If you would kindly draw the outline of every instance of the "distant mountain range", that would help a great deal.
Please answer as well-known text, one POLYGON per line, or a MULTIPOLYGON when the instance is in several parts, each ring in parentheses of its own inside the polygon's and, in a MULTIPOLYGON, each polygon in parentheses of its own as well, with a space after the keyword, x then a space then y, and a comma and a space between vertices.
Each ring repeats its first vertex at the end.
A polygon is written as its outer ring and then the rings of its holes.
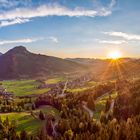
POLYGON ((90 69, 90 72, 95 76, 97 80, 104 80, 108 79, 117 78, 118 76, 122 78, 126 78, 133 77, 133 78, 140 77, 140 59, 128 58, 121 58, 116 61, 114 61, 110 59, 105 59, 83 58, 67 58, 67 60, 78 63, 84 65, 90 69))
POLYGON ((117 61, 117 65, 109 59, 104 59, 106 60, 100 59, 80 58, 70 58, 64 59, 51 56, 48 56, 39 54, 35 54, 28 51, 25 47, 21 46, 18 46, 1 55, 0 56, 0 80, 7 79, 30 78, 43 77, 58 75, 70 74, 72 75, 76 73, 77 75, 75 76, 77 76, 84 72, 88 73, 90 72, 96 79, 101 80, 102 80, 102 78, 106 79, 110 79, 116 77, 117 72, 118 73, 122 75, 127 77, 131 76, 140 76, 140 59, 122 58, 117 61))
POLYGON ((1 51, 0 53, 0 57, 2 55, 1 51))
POLYGON ((0 79, 6 79, 21 78, 25 78, 45 76, 57 74, 62 74, 66 73, 75 72, 81 69, 84 69, 84 66, 76 63, 77 62, 74 62, 59 58, 55 57, 37 54, 32 53, 28 51, 25 47, 21 46, 19 46, 10 50, 4 54, 0 56, 0 79))

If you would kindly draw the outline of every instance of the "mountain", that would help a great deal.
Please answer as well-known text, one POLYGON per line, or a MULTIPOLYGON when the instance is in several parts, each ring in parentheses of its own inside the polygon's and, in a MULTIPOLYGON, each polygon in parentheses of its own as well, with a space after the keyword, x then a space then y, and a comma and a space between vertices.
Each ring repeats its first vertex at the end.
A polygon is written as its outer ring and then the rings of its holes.
POLYGON ((67 60, 81 64, 86 66, 90 71, 96 78, 96 79, 100 81, 101 80, 113 79, 118 77, 118 76, 122 78, 135 78, 140 76, 140 59, 128 58, 121 58, 116 61, 112 61, 111 59, 105 59, 83 58, 67 58, 67 60))
POLYGON ((0 53, 0 57, 2 55, 1 51, 0 53))
POLYGON ((7 79, 28 78, 45 77, 57 75, 71 74, 69 75, 74 76, 78 76, 81 74, 90 72, 97 80, 104 80, 109 79, 116 78, 116 75, 120 74, 126 77, 135 77, 140 76, 140 59, 122 58, 120 60, 114 61, 112 64, 112 60, 108 59, 103 60, 99 59, 81 58, 70 58, 64 59, 51 56, 48 56, 39 54, 35 54, 28 51, 25 47, 21 46, 18 46, 14 48, 5 53, 0 56, 0 80, 7 79))
MULTIPOLYGON (((67 60, 78 63, 88 65, 93 65, 101 63, 99 64, 105 64, 110 62, 112 60, 110 59, 102 59, 88 58, 66 58, 66 60, 67 60)), ((128 62, 136 59, 128 58, 120 58, 119 61, 124 62, 128 62)))
POLYGON ((103 62, 100 66, 100 69, 98 66, 97 71, 96 75, 97 79, 104 80, 118 78, 127 78, 125 79, 132 78, 136 78, 140 77, 140 59, 122 59, 115 61, 111 61, 109 60, 104 66, 103 62))
POLYGON ((45 76, 57 74, 62 74, 66 73, 75 72, 84 69, 84 66, 76 63, 77 62, 71 62, 71 61, 55 57, 38 54, 35 54, 28 51, 25 47, 21 46, 18 46, 10 50, 4 54, 0 57, 0 79, 5 79, 24 78, 28 78, 32 77, 45 76))

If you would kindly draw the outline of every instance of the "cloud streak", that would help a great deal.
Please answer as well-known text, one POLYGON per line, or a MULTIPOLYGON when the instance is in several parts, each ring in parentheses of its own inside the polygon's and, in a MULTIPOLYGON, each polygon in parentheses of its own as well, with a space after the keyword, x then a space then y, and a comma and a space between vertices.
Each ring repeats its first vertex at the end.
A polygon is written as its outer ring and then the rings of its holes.
POLYGON ((139 40, 140 42, 140 35, 133 34, 129 34, 122 32, 102 32, 107 35, 116 37, 120 37, 127 40, 139 40))
POLYGON ((11 8, 18 6, 26 6, 30 4, 31 2, 31 0, 0 0, 0 8, 4 8, 8 9, 11 8))
POLYGON ((126 43, 126 41, 124 40, 99 40, 99 43, 108 44, 120 45, 121 44, 126 43))
POLYGON ((110 2, 109 6, 110 10, 112 8, 116 5, 117 1, 118 0, 111 0, 111 4, 110 2))
POLYGON ((29 19, 25 19, 15 18, 17 19, 10 20, 6 20, 0 21, 0 27, 8 26, 16 24, 20 24, 25 23, 31 21, 29 19))
POLYGON ((0 45, 14 44, 25 43, 30 43, 42 40, 46 40, 50 41, 54 43, 59 43, 59 41, 57 37, 51 36, 50 37, 42 38, 44 37, 36 38, 26 38, 22 39, 10 40, 0 40, 0 45))
POLYGON ((49 40, 55 43, 59 43, 59 42, 58 38, 57 38, 53 36, 52 36, 48 38, 49 40))
MULTIPOLYGON (((93 10, 95 9, 89 9, 77 7, 73 9, 61 5, 54 3, 56 4, 44 4, 39 6, 33 7, 23 7, 15 8, 10 10, 6 10, 0 13, 0 27, 23 23, 28 22, 33 18, 39 17, 56 16, 60 16, 77 17, 85 16, 87 17, 104 16, 109 16, 112 12, 112 7, 116 4, 116 0, 112 0, 108 7, 98 7, 100 8, 93 10)), ((6 0, 2 0, 3 2, 3 4, 8 4, 8 2, 11 3, 10 1, 6 0)), ((16 1, 14 5, 18 4, 16 3, 16 1)))
POLYGON ((88 10, 80 8, 76 8, 73 10, 70 9, 63 6, 62 6, 55 4, 53 5, 44 5, 34 8, 17 8, 13 10, 8 11, 0 14, 0 20, 6 20, 20 18, 22 19, 27 18, 41 17, 48 16, 67 16, 72 17, 77 16, 75 17, 83 16, 87 16, 91 17, 98 16, 106 16, 112 13, 110 12, 112 11, 109 11, 101 9, 101 11, 92 10, 88 10))
POLYGON ((10 40, 0 40, 0 45, 12 44, 25 43, 30 43, 35 42, 39 40, 41 40, 41 38, 35 39, 29 38, 27 38, 25 39, 10 40))

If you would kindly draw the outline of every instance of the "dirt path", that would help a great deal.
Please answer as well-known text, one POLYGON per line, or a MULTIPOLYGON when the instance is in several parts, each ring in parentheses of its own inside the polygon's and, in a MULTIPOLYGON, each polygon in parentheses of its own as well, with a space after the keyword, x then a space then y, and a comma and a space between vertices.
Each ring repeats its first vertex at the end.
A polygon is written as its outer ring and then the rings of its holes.
POLYGON ((61 98, 66 96, 65 92, 67 88, 68 80, 65 82, 65 84, 61 94, 60 94, 56 97, 60 97, 61 98))

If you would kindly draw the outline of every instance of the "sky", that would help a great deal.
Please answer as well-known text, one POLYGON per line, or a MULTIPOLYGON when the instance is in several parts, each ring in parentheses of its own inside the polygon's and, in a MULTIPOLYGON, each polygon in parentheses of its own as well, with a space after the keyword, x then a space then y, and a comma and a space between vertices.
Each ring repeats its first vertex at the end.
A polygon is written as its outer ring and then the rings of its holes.
POLYGON ((140 57, 140 0, 0 0, 0 52, 4 53, 13 47, 21 45, 25 47, 32 52, 37 53, 59 57, 66 58, 80 57, 81 58, 106 58, 109 53, 112 52, 117 51, 121 52, 122 57, 140 57))

